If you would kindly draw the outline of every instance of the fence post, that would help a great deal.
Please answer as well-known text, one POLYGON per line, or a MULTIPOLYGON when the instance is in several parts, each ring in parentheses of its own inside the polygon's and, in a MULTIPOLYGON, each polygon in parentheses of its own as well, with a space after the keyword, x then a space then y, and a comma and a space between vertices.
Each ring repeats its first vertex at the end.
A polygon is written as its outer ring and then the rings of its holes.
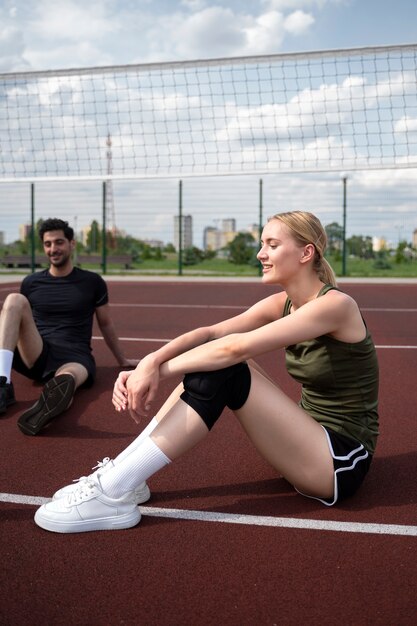
POLYGON ((343 184, 343 231, 342 254, 342 276, 346 276, 347 269, 346 264, 347 251, 346 236, 346 219, 347 197, 347 176, 344 172, 341 176, 343 184))
POLYGON ((35 237, 35 201, 34 188, 34 184, 32 181, 31 186, 31 270, 33 274, 35 272, 36 262, 35 237))
POLYGON ((106 181, 103 181, 102 186, 102 271, 105 275, 107 271, 107 249, 106 226, 106 181))
MULTIPOLYGON (((261 178, 259 181, 259 223, 258 227, 259 231, 259 240, 260 242, 262 236, 263 212, 263 181, 261 178)), ((262 276, 262 266, 259 262, 258 270, 258 274, 262 276)))
POLYGON ((179 243, 178 258, 178 274, 182 276, 183 264, 182 254, 183 242, 183 227, 182 204, 182 179, 179 182, 179 210, 178 239, 179 243))

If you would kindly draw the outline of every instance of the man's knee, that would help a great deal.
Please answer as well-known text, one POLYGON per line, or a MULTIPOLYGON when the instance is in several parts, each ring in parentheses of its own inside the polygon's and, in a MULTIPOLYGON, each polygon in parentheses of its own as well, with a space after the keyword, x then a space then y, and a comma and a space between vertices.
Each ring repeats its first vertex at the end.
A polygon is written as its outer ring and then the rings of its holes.
POLYGON ((30 310, 30 305, 28 299, 23 295, 19 293, 12 293, 6 297, 2 308, 2 312, 15 314, 26 309, 30 310))
POLYGON ((184 391, 180 397, 199 414, 210 430, 226 406, 233 410, 237 410, 243 406, 249 394, 251 377, 249 368, 246 363, 241 363, 215 371, 189 373, 184 378, 184 391))

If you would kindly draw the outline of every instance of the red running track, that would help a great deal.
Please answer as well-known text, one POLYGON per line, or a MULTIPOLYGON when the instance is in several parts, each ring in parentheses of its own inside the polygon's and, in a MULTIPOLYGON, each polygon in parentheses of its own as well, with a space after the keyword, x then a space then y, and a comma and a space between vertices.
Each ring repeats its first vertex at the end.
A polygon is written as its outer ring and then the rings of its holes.
MULTIPOLYGON (((1 420, 2 466, 0 477, 1 625, 96 626, 274 625, 414 626, 416 613, 416 436, 417 284, 342 284, 342 288, 357 299, 378 347, 381 375, 381 436, 371 471, 358 495, 333 509, 297 495, 257 454, 227 410, 204 443, 149 480, 152 496, 136 529, 62 536, 40 530, 32 520, 37 505, 68 481, 86 472, 105 456, 114 456, 134 438, 138 427, 125 415, 114 413, 110 402, 112 386, 118 370, 98 332, 93 344, 98 366, 98 380, 92 389, 79 391, 72 407, 37 437, 25 437, 16 426, 18 415, 35 401, 41 389, 14 374, 17 402, 1 420)), ((114 317, 129 357, 140 357, 186 329, 224 319, 273 291, 258 283, 178 281, 109 282, 114 317)), ((285 372, 281 353, 263 357, 261 363, 295 399, 299 390, 285 372)), ((17 285, 0 285, 0 302, 17 285)), ((162 383, 158 400, 163 400, 173 384, 162 383)))

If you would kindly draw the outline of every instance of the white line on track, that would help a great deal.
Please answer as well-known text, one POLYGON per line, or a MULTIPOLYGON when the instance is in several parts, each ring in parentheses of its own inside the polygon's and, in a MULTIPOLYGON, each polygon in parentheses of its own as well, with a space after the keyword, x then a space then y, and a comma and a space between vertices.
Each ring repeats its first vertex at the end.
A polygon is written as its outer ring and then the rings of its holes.
MULTIPOLYGON (((139 506, 141 513, 146 516, 205 522, 213 522, 267 527, 290 528, 305 530, 316 530, 386 535, 417 536, 417 526, 407 525, 349 522, 283 517, 245 515, 189 510, 143 506, 139 506)), ((28 505, 41 505, 49 501, 49 498, 0 493, 0 502, 14 503, 28 505)))
MULTIPOLYGON (((124 337, 120 337, 120 341, 133 342, 147 342, 164 343, 168 343, 172 339, 150 338, 138 338, 124 337)), ((376 349, 417 349, 417 345, 376 345, 376 349)), ((95 340, 103 340, 103 337, 99 336, 93 336, 92 339, 95 340)))
MULTIPOLYGON (((168 308, 191 309, 219 309, 244 310, 248 309, 251 305, 229 305, 207 304, 179 304, 167 303, 163 304, 153 303, 114 303, 110 303, 110 306, 116 308, 168 308)), ((361 311, 384 312, 390 312, 413 313, 417 312, 417 308, 393 308, 371 307, 360 307, 361 311)))

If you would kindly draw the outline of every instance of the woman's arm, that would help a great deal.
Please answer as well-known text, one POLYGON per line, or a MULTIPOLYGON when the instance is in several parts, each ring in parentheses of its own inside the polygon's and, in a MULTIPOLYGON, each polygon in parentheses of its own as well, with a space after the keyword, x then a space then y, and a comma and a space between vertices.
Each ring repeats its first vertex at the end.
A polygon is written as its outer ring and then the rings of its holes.
MULTIPOLYGON (((215 338, 208 342, 194 347, 185 352, 169 359, 160 364, 157 376, 163 378, 182 376, 188 372, 217 370, 283 347, 327 334, 332 335, 342 341, 360 341, 364 337, 365 329, 356 303, 347 295, 335 291, 305 304, 290 315, 269 322, 262 326, 241 332, 237 331, 222 337, 215 338)), ((136 371, 138 377, 130 376, 127 385, 129 407, 133 417, 149 413, 157 389, 151 385, 151 378, 140 362, 136 371)))
POLYGON ((141 360, 148 360, 148 363, 158 367, 163 363, 198 346, 202 345, 233 333, 238 333, 247 332, 264 325, 276 319, 282 315, 286 295, 282 292, 261 300, 242 313, 238 315, 213 325, 205 327, 198 328, 179 336, 141 360))
POLYGON ((118 410, 129 407, 135 420, 137 415, 147 413, 156 395, 160 378, 160 368, 162 364, 170 361, 199 347, 203 347, 214 341, 231 333, 239 333, 246 332, 270 322, 282 315, 286 295, 282 292, 269 297, 257 303, 241 314, 212 326, 197 328, 178 337, 156 351, 145 356, 140 362, 134 372, 127 376, 120 374, 115 386, 113 397, 113 403, 118 410))
POLYGON ((224 368, 274 350, 324 335, 330 335, 342 341, 355 342, 364 338, 366 331, 356 303, 348 296, 340 292, 331 292, 324 296, 307 303, 290 315, 273 321, 265 325, 246 332, 236 332, 212 341, 208 344, 196 347, 163 363, 160 367, 160 376, 164 378, 196 371, 208 371, 224 368))

